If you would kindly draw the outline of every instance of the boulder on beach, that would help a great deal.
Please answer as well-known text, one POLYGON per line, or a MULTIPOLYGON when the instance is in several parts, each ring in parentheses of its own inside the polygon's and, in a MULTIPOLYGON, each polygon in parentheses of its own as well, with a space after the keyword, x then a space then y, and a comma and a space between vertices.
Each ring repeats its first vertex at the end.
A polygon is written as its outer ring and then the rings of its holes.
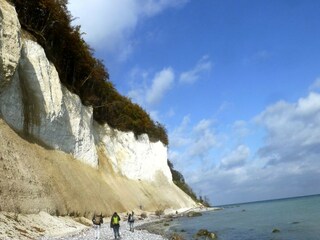
POLYGON ((199 237, 205 237, 211 239, 217 239, 217 235, 213 232, 211 232, 206 229, 201 229, 197 232, 196 236, 199 237))
POLYGON ((175 233, 171 236, 170 240, 182 240, 185 239, 181 236, 175 233))
POLYGON ((203 215, 199 212, 192 211, 188 212, 186 216, 189 217, 196 217, 201 216, 203 215))

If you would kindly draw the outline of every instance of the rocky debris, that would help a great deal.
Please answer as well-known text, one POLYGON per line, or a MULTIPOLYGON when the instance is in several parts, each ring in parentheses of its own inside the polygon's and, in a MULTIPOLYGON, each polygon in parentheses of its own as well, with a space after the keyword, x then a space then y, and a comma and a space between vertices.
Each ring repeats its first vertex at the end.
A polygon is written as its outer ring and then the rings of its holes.
POLYGON ((212 239, 217 239, 217 237, 216 233, 208 231, 207 229, 201 229, 197 232, 196 237, 206 237, 207 240, 207 238, 212 239))
POLYGON ((275 228, 272 230, 272 233, 279 233, 281 231, 279 229, 275 228))
POLYGON ((197 217, 202 216, 202 213, 194 211, 189 211, 191 212, 186 213, 186 216, 189 217, 197 217))

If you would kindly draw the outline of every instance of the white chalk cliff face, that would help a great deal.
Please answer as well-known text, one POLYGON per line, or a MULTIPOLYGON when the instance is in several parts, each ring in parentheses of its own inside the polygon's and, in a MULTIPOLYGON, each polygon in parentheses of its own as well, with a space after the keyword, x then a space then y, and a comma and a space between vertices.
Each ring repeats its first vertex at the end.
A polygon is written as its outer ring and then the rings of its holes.
POLYGON ((15 11, 14 7, 1 0, 0 2, 1 6, 0 15, 0 39, 1 37, 0 46, 0 91, 8 85, 17 66, 19 59, 21 47, 21 41, 20 34, 21 36, 20 25, 16 14, 11 14, 15 11))
POLYGON ((1 102, 0 108, 3 118, 16 130, 22 132, 31 136, 52 148, 61 150, 70 153, 80 160, 92 166, 97 166, 98 161, 92 131, 92 108, 82 106, 80 99, 75 95, 70 93, 65 87, 61 86, 58 74, 54 66, 48 61, 42 48, 36 43, 30 40, 22 39, 23 42, 18 66, 13 76, 11 84, 7 88, 0 96, 1 102))
POLYGON ((112 129, 107 125, 101 126, 94 124, 98 134, 97 139, 99 139, 110 161, 113 168, 116 172, 128 177, 128 178, 133 179, 147 180, 151 181, 158 177, 165 176, 171 183, 172 176, 169 168, 167 164, 167 148, 159 141, 155 143, 151 143, 149 140, 148 135, 144 134, 139 136, 137 140, 132 132, 127 133, 112 129))
POLYGON ((22 37, 20 25, 14 8, 4 0, 0 0, 0 115, 15 130, 40 142, 48 147, 70 153, 77 159, 93 167, 99 168, 97 148, 103 153, 115 172, 130 179, 136 179, 154 181, 159 177, 165 177, 170 183, 172 178, 170 170, 167 164, 167 147, 160 142, 151 143, 147 135, 140 135, 137 140, 132 132, 127 133, 111 129, 107 124, 102 126, 93 121, 93 108, 83 106, 78 96, 69 92, 60 82, 58 74, 53 64, 48 61, 42 47, 33 41, 22 37))

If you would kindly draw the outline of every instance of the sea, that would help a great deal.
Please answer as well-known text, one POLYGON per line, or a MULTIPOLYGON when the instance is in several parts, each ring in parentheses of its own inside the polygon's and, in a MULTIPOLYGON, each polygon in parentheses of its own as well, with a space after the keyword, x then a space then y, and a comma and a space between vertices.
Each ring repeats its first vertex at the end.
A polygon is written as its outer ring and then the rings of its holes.
POLYGON ((183 217, 172 220, 168 229, 171 233, 175 232, 187 240, 195 239, 194 237, 200 228, 216 233, 219 240, 320 240, 320 195, 307 196, 274 200, 263 201, 223 206, 219 210, 203 212, 201 217, 183 217))

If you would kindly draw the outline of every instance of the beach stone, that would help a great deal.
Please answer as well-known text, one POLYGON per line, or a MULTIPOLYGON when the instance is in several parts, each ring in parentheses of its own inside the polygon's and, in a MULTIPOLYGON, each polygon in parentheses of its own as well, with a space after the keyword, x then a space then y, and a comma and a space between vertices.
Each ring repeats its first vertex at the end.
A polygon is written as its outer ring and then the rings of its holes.
POLYGON ((200 229, 197 233, 196 235, 199 236, 207 236, 209 233, 207 229, 200 229))
MULTIPOLYGON (((161 236, 153 233, 149 233, 148 231, 135 229, 135 231, 131 232, 127 225, 125 223, 121 223, 120 229, 120 233, 121 239, 126 240, 167 240, 167 238, 161 236)), ((95 239, 95 230, 93 227, 89 227, 82 231, 77 233, 74 233, 70 235, 58 237, 49 237, 45 236, 40 238, 39 240, 74 240, 95 239)), ((109 227, 109 223, 105 223, 101 225, 100 234, 100 239, 114 239, 113 229, 109 227)), ((181 239, 177 239, 175 240, 179 240, 181 239)))
POLYGON ((175 233, 171 236, 170 240, 183 240, 183 237, 175 233))
POLYGON ((208 237, 210 239, 217 239, 217 235, 213 232, 211 232, 206 229, 201 229, 197 232, 196 236, 199 237, 206 237, 206 238, 208 237))
POLYGON ((199 212, 191 211, 187 213, 187 217, 196 217, 201 216, 203 215, 199 212))
POLYGON ((208 237, 212 239, 217 239, 217 235, 215 233, 211 232, 212 233, 209 233, 208 237))

